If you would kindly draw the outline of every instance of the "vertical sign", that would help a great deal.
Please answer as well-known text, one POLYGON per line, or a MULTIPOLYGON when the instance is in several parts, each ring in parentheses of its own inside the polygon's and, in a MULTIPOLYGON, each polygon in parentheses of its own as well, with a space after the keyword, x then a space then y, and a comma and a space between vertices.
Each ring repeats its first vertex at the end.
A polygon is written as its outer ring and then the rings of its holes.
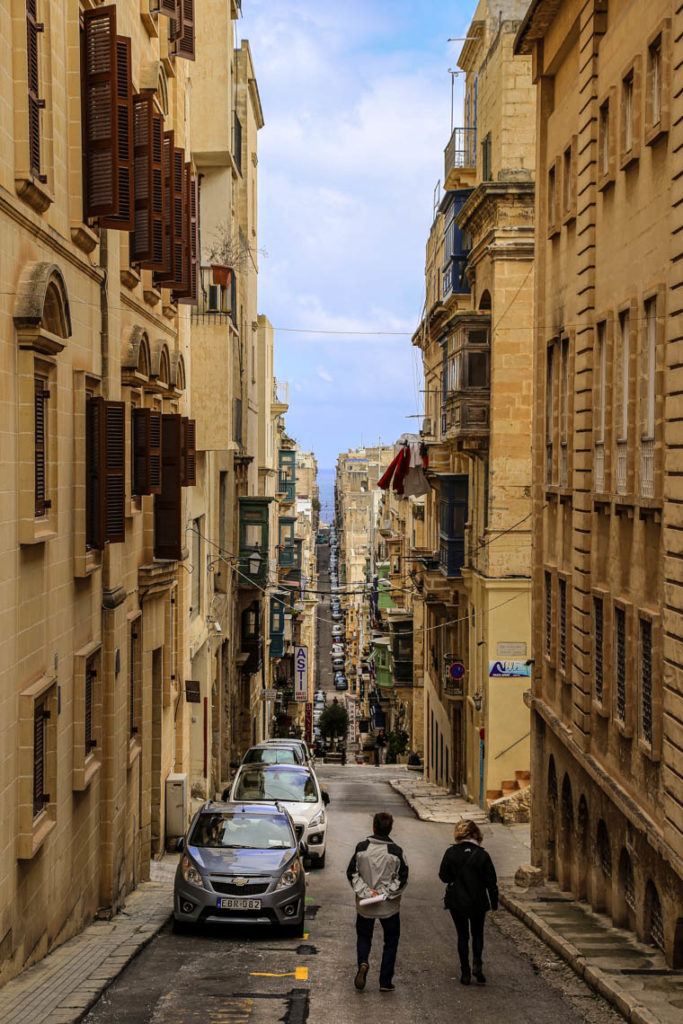
POLYGON ((298 646, 295 650, 295 665, 294 669, 295 681, 295 700, 305 702, 308 698, 308 648, 305 646, 298 646))
POLYGON ((313 732, 312 726, 313 724, 313 706, 311 702, 306 702, 305 709, 305 738, 306 742, 309 746, 312 744, 313 732))

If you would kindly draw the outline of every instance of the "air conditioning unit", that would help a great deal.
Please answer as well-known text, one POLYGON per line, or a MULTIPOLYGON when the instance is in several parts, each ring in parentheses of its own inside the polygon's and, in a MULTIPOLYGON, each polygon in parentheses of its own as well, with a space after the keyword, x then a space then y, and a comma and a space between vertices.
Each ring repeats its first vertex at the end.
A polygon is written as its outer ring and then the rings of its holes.
POLYGON ((422 436, 432 436, 434 433, 434 425, 432 419, 428 417, 423 418, 421 433, 422 436))
POLYGON ((187 773, 169 773, 166 779, 165 788, 165 834, 167 838, 184 836, 188 822, 188 798, 187 773))

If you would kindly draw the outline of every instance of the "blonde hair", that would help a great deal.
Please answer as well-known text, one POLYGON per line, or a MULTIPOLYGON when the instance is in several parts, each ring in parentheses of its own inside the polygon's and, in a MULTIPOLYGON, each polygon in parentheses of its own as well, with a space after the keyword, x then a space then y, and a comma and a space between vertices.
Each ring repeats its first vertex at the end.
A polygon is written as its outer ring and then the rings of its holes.
POLYGON ((463 819, 454 826, 454 839, 456 843, 470 840, 481 844, 483 838, 481 831, 475 822, 469 819, 463 819))

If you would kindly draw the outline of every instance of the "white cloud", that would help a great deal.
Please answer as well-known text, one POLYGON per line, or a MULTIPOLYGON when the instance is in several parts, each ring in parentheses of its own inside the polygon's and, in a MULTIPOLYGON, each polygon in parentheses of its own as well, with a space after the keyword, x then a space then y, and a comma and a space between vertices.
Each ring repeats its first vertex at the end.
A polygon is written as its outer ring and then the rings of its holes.
POLYGON ((331 383, 334 379, 326 370, 318 368, 317 372, 317 376, 324 381, 331 383))

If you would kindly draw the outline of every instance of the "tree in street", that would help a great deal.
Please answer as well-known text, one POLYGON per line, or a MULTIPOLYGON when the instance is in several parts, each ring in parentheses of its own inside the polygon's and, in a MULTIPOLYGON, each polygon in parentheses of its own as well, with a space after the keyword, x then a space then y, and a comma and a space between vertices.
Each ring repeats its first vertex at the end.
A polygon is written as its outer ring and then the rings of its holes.
POLYGON ((327 706, 320 717, 319 726, 321 733, 324 737, 333 741, 338 737, 346 736, 349 724, 349 719, 347 710, 335 700, 335 701, 327 706))

